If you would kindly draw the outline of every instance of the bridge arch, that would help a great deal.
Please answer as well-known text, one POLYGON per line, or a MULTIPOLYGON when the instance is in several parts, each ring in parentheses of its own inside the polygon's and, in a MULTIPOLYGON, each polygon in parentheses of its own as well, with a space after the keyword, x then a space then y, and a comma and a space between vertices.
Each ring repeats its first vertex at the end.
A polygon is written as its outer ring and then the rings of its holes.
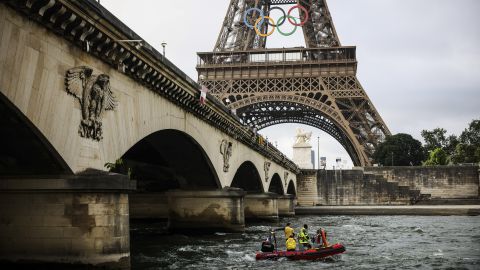
POLYGON ((72 170, 51 143, 47 140, 43 134, 15 105, 10 102, 7 97, 0 92, 0 167, 0 175, 31 175, 64 174, 73 174, 72 170))
POLYGON ((138 186, 139 190, 153 191, 157 192, 172 189, 214 189, 222 187, 217 174, 213 166, 211 161, 203 147, 191 136, 183 131, 172 129, 164 129, 152 133, 142 139, 136 143, 121 156, 124 163, 124 169, 130 168, 132 177, 138 181, 138 186))
POLYGON ((282 181, 278 173, 274 173, 272 177, 269 186, 268 191, 271 192, 275 193, 279 195, 284 195, 285 193, 283 188, 282 181))
MULTIPOLYGON (((287 95, 274 95, 273 97, 267 96, 260 100, 258 96, 251 97, 243 99, 232 106, 244 106, 237 109, 237 113, 244 121, 248 125, 261 129, 274 125, 286 123, 296 123, 303 124, 315 127, 329 134, 343 146, 356 166, 364 165, 368 160, 363 147, 355 142, 360 141, 366 142, 368 138, 354 135, 350 130, 350 128, 345 126, 342 119, 334 110, 331 106, 315 99, 301 96, 292 97, 287 95)), ((375 146, 371 145, 367 151, 373 152, 375 146)), ((358 132, 366 137, 368 132, 358 132)))
POLYGON ((241 188, 246 191, 250 193, 263 193, 264 189, 261 177, 257 168, 251 161, 244 161, 237 169, 235 175, 232 181, 230 186, 233 187, 241 188))
POLYGON ((289 194, 296 195, 296 190, 295 185, 293 180, 290 180, 288 183, 287 192, 285 193, 289 194))

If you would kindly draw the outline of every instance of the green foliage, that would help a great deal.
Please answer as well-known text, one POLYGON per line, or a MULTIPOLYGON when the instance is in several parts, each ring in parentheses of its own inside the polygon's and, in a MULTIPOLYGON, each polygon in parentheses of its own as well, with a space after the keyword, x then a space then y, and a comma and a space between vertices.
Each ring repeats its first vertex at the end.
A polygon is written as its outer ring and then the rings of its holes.
POLYGON ((109 172, 118 173, 120 173, 124 164, 123 160, 122 159, 118 159, 114 162, 116 163, 107 163, 103 166, 109 170, 109 172))
POLYGON ((460 136, 460 142, 466 144, 477 146, 480 146, 480 120, 474 120, 469 124, 469 128, 464 130, 460 136))
POLYGON ((421 137, 422 136, 425 142, 425 146, 424 147, 427 152, 429 152, 433 151, 438 148, 442 148, 446 147, 447 143, 447 140, 446 135, 447 131, 445 129, 441 128, 437 128, 431 131, 425 130, 424 129, 421 133, 421 137))
POLYGON ((386 139, 383 143, 379 144, 373 156, 375 163, 385 166, 401 166, 420 165, 425 158, 425 152, 420 141, 414 139, 411 135, 405 134, 400 133, 392 136, 387 136, 386 139))
POLYGON ((477 146, 461 143, 459 143, 456 148, 454 153, 451 157, 451 159, 452 163, 456 164, 463 163, 475 163, 480 162, 480 146, 475 147, 477 146))
POLYGON ((122 174, 127 174, 130 180, 131 179, 132 179, 133 170, 129 167, 127 167, 123 160, 124 159, 118 159, 114 162, 116 163, 107 163, 103 166, 108 169, 109 172, 117 173, 122 174))
POLYGON ((427 166, 440 165, 447 165, 448 163, 448 156, 444 149, 442 148, 437 148, 430 152, 429 157, 429 158, 422 164, 427 166))
POLYGON ((457 136, 453 135, 450 135, 447 139, 445 147, 443 147, 448 156, 452 156, 455 151, 456 146, 460 143, 460 142, 457 136))
POLYGON ((469 125, 469 127, 463 131, 459 138, 459 142, 456 146, 454 151, 451 155, 451 159, 452 163, 456 164, 461 163, 476 163, 480 162, 480 120, 473 120, 469 125))
POLYGON ((473 120, 467 129, 465 129, 459 137, 452 135, 446 137, 446 130, 442 128, 437 128, 431 131, 423 130, 421 134, 425 142, 425 148, 430 154, 428 159, 423 163, 426 165, 435 165, 444 160, 438 160, 438 158, 443 158, 443 154, 436 149, 442 149, 447 156, 447 160, 455 164, 464 163, 475 163, 480 162, 480 120, 473 120))

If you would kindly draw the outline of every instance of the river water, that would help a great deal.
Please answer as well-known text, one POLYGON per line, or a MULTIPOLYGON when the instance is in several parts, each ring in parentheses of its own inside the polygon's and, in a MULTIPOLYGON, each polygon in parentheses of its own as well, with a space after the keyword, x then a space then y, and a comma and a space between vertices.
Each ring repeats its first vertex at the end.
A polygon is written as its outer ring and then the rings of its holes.
MULTIPOLYGON (((245 233, 228 234, 222 233, 192 236, 167 234, 164 229, 165 223, 131 223, 131 234, 132 269, 284 269, 397 269, 480 269, 480 217, 441 216, 437 217, 405 216, 301 216, 281 219, 279 223, 259 223, 247 225, 245 233), (282 226, 288 221, 296 228, 308 223, 311 235, 320 226, 327 230, 329 243, 341 242, 346 246, 347 252, 327 262, 315 261, 291 261, 284 259, 277 261, 255 261, 255 252, 260 249, 260 244, 267 234, 269 228, 282 226)), ((278 241, 281 248, 285 246, 283 232, 278 232, 278 241)))

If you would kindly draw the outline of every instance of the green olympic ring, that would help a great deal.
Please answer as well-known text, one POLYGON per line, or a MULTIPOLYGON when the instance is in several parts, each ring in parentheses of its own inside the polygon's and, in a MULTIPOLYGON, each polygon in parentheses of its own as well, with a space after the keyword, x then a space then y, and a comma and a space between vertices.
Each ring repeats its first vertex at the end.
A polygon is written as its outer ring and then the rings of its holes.
POLYGON ((279 18, 277 22, 277 29, 280 34, 284 36, 289 36, 295 33, 298 27, 296 18, 290 15, 286 15, 279 18), (295 22, 294 27, 294 28, 291 32, 285 33, 281 31, 279 22, 282 20, 284 22, 286 18, 291 19, 295 22))

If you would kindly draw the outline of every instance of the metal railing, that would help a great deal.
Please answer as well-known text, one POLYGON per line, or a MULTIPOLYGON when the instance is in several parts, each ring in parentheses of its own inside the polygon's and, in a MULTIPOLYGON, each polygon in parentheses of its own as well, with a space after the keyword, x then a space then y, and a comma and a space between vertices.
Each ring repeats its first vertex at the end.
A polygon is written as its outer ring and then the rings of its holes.
POLYGON ((333 48, 303 48, 281 49, 268 49, 245 51, 210 52, 202 52, 197 54, 198 56, 197 67, 236 65, 252 65, 275 64, 302 63, 316 63, 341 62, 356 62, 356 47, 337 47, 333 48))

